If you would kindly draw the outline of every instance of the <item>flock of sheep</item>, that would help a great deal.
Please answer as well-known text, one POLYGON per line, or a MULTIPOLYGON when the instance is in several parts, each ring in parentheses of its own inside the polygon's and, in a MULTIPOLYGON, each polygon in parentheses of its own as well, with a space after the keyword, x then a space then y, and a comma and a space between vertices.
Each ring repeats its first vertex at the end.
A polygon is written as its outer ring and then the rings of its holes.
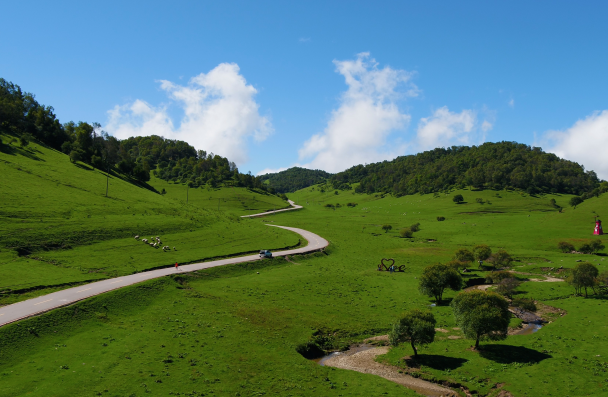
MULTIPOLYGON (((150 240, 144 238, 141 241, 149 245, 154 248, 158 248, 161 246, 162 242, 160 239, 160 235, 155 237, 150 237, 150 240), (153 241, 157 240, 156 241, 156 242, 153 241)), ((162 250, 165 251, 172 249, 168 246, 162 246, 162 250)), ((133 238, 135 238, 135 240, 139 240, 140 237, 141 236, 137 235, 133 238)), ((174 248, 173 246, 173 250, 176 250, 175 246, 174 248)))

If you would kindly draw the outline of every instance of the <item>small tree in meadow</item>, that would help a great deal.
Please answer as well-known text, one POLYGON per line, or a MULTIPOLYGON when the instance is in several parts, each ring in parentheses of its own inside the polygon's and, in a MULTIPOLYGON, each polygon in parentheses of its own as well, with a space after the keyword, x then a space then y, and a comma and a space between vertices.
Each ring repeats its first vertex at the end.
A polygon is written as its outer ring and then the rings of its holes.
POLYGON ((506 250, 502 249, 500 249, 494 254, 493 255, 493 263, 495 268, 496 266, 497 265, 503 267, 508 267, 511 263, 513 260, 506 250))
POLYGON ((569 253, 575 250, 575 248, 573 244, 566 242, 563 241, 558 243, 558 249, 564 253, 569 253))
POLYGON ((412 238, 413 236, 413 232, 409 229, 411 228, 402 228, 399 233, 402 238, 412 238))
POLYGON ((593 253, 596 253, 604 249, 605 249, 605 245, 603 245, 602 241, 598 239, 593 241, 590 244, 593 253))
POLYGON ((451 303, 456 321, 466 337, 475 340, 475 349, 478 349, 480 340, 502 340, 506 339, 511 315, 508 309, 509 304, 503 297, 496 293, 490 291, 472 290, 467 292, 463 292, 459 294, 453 299, 451 303))
POLYGON ((420 229, 420 223, 416 223, 410 226, 410 230, 413 232, 418 232, 420 229))
POLYGON ((445 221, 445 217, 441 216, 438 216, 437 219, 437 221, 445 221))
POLYGON ((496 292, 509 298, 511 298, 515 290, 522 283, 515 278, 511 277, 512 278, 506 278, 500 281, 496 288, 496 292))
POLYGON ((573 207, 574 209, 584 201, 582 197, 577 196, 573 196, 569 201, 569 205, 573 207))
POLYGON ((460 194, 458 194, 453 197, 453 202, 456 202, 454 203, 459 204, 463 202, 464 200, 463 196, 460 194))
POLYGON ((392 230, 392 226, 388 224, 384 224, 382 227, 382 228, 385 232, 385 233, 391 230, 392 230))
POLYGON ((484 244, 480 245, 474 246, 473 253, 474 256, 477 261, 486 261, 492 254, 491 248, 484 244))
POLYGON ((392 330, 389 334, 389 342, 392 346, 396 346, 401 343, 409 341, 414 352, 414 356, 417 356, 417 350, 416 345, 425 345, 434 342, 436 320, 430 311, 424 311, 417 309, 413 309, 404 313, 403 317, 394 324, 392 330))
POLYGON ((574 287, 577 294, 581 294, 583 288, 585 291, 585 297, 589 296, 588 295, 587 290, 590 286, 592 288, 596 285, 599 272, 596 266, 588 262, 583 262, 576 265, 569 276, 566 280, 568 283, 574 287))
POLYGON ((423 294, 434 298, 437 304, 441 304, 443 293, 447 288, 457 291, 461 289, 463 284, 463 279, 459 273, 451 267, 444 264, 436 264, 425 268, 419 282, 419 291, 423 294))
POLYGON ((456 251, 454 255, 454 259, 459 261, 462 262, 473 262, 475 258, 474 257, 473 253, 471 253, 468 249, 462 248, 456 251))

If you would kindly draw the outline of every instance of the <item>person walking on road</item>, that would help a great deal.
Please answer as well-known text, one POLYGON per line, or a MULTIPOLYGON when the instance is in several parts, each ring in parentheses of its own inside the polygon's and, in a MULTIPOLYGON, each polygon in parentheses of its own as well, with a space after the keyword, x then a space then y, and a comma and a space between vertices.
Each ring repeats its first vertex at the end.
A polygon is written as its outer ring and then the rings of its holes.
POLYGON ((179 270, 179 267, 177 266, 179 266, 177 261, 175 264, 175 269, 178 270, 179 270))

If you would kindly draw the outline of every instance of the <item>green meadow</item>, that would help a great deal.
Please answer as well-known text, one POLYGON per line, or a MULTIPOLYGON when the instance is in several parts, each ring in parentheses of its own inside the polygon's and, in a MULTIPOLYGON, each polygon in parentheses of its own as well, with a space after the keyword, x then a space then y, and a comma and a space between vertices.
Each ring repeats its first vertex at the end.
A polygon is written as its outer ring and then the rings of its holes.
MULTIPOLYGON (((0 171, 3 177, 1 189, 2 201, 0 208, 0 291, 4 291, 0 302, 6 303, 21 299, 11 292, 38 289, 55 289, 59 286, 117 276, 169 265, 176 262, 188 263, 256 251, 262 248, 274 249, 299 245, 299 238, 291 233, 239 218, 253 208, 260 212, 289 205, 277 197, 240 188, 225 189, 223 198, 220 189, 205 191, 205 196, 219 197, 228 204, 217 211, 217 204, 208 206, 186 202, 186 186, 168 184, 165 195, 158 194, 151 185, 141 186, 132 183, 123 176, 113 173, 109 177, 103 172, 81 163, 72 164, 67 156, 56 151, 32 143, 25 149, 15 145, 1 147, 10 149, 0 152, 0 171), (170 251, 164 252, 134 239, 135 234, 145 238, 160 236, 163 244, 171 247, 170 251), (182 190, 184 194, 183 200, 179 194, 182 190)), ((189 189, 194 201, 203 197, 202 189, 189 189)), ((0 135, 4 142, 8 144, 8 137, 0 135)))
MULTIPOLYGON (((48 287, 134 272, 169 264, 298 245, 298 235, 264 225, 270 223, 307 229, 329 240, 331 245, 321 253, 240 264, 155 280, 124 288, 0 328, 0 396, 166 396, 412 396, 416 393, 376 376, 320 366, 296 353, 296 346, 312 339, 329 350, 344 349, 371 336, 385 335, 402 312, 412 308, 430 308, 444 332, 437 332, 435 342, 419 350, 420 358, 415 364, 403 358, 412 354, 409 346, 398 347, 377 359, 408 371, 415 365, 417 375, 428 380, 449 382, 482 396, 545 396, 599 396, 608 394, 608 330, 603 319, 608 313, 608 305, 602 296, 576 297, 572 288, 563 282, 524 281, 517 296, 531 298, 556 312, 544 315, 550 322, 533 335, 514 335, 501 342, 483 342, 480 352, 470 350, 473 341, 462 339, 448 304, 455 291, 445 293, 446 304, 432 307, 432 300, 418 292, 418 278, 426 265, 449 261, 457 248, 486 244, 494 251, 503 248, 514 257, 513 269, 521 280, 542 279, 557 267, 572 268, 579 259, 597 264, 601 272, 608 269, 604 256, 563 254, 557 248, 558 241, 568 241, 578 246, 593 239, 593 216, 608 213, 608 195, 588 199, 575 209, 568 207, 569 195, 532 196, 518 191, 456 190, 446 194, 397 197, 308 188, 287 195, 304 209, 255 219, 240 220, 237 216, 286 204, 276 197, 234 188, 196 189, 152 179, 150 185, 165 196, 112 176, 109 199, 105 198, 105 174, 71 164, 64 155, 35 145, 30 153, 0 153, 0 166, 10 182, 2 186, 0 269, 2 288, 15 290, 44 285, 48 287), (164 243, 178 249, 165 253, 133 240, 133 235, 162 236, 164 243), (405 265, 405 272, 392 274, 375 270, 382 258, 394 258, 396 265, 405 265), (420 222, 420 230, 411 238, 401 238, 398 230, 420 222), (457 205, 451 200, 454 194, 463 194, 465 202, 457 205), (561 213, 550 204, 552 197, 565 209, 561 213), (393 228, 386 233, 381 227, 387 223, 393 228)), ((5 294, 5 299, 20 299, 33 292, 5 294)), ((484 277, 486 271, 473 268, 472 277, 484 277)))

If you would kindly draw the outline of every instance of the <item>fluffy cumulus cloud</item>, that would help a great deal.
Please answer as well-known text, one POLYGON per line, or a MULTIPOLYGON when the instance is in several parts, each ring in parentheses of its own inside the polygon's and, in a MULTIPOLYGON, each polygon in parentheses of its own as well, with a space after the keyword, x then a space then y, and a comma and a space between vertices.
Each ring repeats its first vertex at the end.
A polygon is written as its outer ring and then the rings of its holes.
POLYGON ((482 143, 485 139, 485 133, 492 129, 492 124, 485 119, 479 127, 478 124, 476 111, 465 109, 459 113, 451 112, 446 106, 438 109, 429 117, 420 119, 417 131, 417 145, 419 150, 427 150, 439 147, 448 147, 454 145, 468 145, 482 143))
POLYGON ((571 127, 563 131, 550 131, 545 133, 541 141, 536 146, 543 146, 546 151, 552 152, 560 157, 577 162, 585 166, 586 170, 592 170, 596 172, 601 179, 608 179, 608 158, 603 151, 608 145, 608 110, 595 112, 586 118, 578 121, 571 127))
POLYGON ((108 122, 104 127, 108 132, 121 139, 136 136, 159 135, 167 138, 185 140, 196 148, 222 155, 241 165, 248 160, 246 143, 250 137, 257 141, 263 141, 272 131, 272 126, 268 118, 260 115, 259 107, 254 98, 257 92, 255 88, 247 83, 236 64, 222 63, 208 73, 203 73, 192 78, 186 87, 164 80, 159 81, 161 89, 167 93, 168 97, 182 108, 184 114, 178 127, 174 126, 166 107, 155 107, 141 100, 137 100, 130 104, 115 107, 108 112, 108 122))
POLYGON ((418 88, 410 82, 412 74, 402 70, 396 70, 389 67, 379 68, 377 62, 366 53, 360 53, 355 60, 335 61, 336 71, 343 76, 348 87, 341 97, 339 107, 332 112, 331 117, 324 131, 311 137, 299 150, 299 160, 308 161, 304 166, 308 168, 321 169, 331 172, 338 172, 354 165, 378 161, 395 157, 403 149, 394 143, 389 147, 387 140, 392 131, 405 129, 410 120, 410 116, 401 111, 397 105, 397 101, 403 98, 418 95, 418 88))

